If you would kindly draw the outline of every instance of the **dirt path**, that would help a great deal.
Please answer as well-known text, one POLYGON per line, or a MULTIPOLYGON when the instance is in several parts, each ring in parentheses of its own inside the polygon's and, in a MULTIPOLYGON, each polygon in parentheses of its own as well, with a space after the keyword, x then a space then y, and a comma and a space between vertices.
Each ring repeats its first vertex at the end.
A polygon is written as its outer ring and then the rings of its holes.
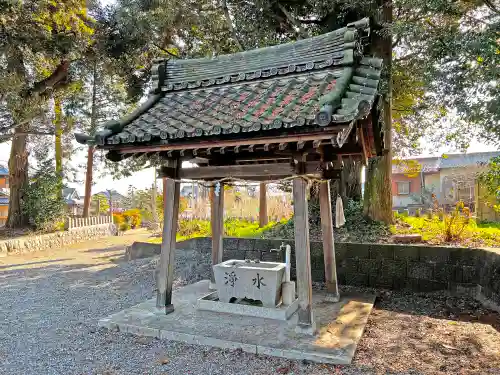
POLYGON ((95 240, 87 241, 67 246, 63 248, 46 250, 20 254, 13 254, 0 258, 0 265, 3 270, 15 269, 20 267, 25 268, 36 268, 47 264, 60 265, 80 264, 84 263, 88 265, 103 263, 103 260, 118 258, 122 256, 126 247, 136 241, 145 241, 150 238, 151 234, 145 229, 139 229, 126 232, 121 236, 111 236, 95 240))

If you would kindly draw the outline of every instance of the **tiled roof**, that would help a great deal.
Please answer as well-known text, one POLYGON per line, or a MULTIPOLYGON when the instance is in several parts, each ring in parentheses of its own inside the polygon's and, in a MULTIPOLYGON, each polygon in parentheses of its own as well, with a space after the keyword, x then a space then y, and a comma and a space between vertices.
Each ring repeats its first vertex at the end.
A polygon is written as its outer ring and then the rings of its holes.
POLYGON ((159 63, 155 71, 155 88, 151 97, 144 105, 126 118, 108 123, 94 138, 77 134, 77 140, 81 143, 117 145, 139 143, 158 144, 190 138, 201 138, 215 136, 219 138, 230 137, 250 138, 262 132, 303 127, 318 128, 339 123, 348 123, 355 119, 367 116, 376 96, 380 77, 382 60, 363 56, 363 48, 369 33, 369 19, 363 19, 344 28, 319 36, 290 43, 212 58, 179 60, 171 60, 159 63))
POLYGON ((441 169, 450 168, 464 167, 485 166, 489 162, 491 158, 500 156, 500 151, 494 151, 490 152, 469 153, 459 154, 446 154, 440 161, 440 165, 441 169))
POLYGON ((439 157, 409 158, 393 164, 392 172, 396 174, 404 174, 409 173, 409 169, 408 164, 404 161, 417 161, 419 170, 425 173, 432 173, 444 169, 471 167, 479 167, 487 165, 491 158, 500 156, 500 151, 493 151, 491 152, 466 153, 456 154, 445 154, 439 157))
POLYGON ((410 174, 423 171, 423 172, 428 173, 439 172, 440 158, 438 157, 426 157, 424 158, 412 158, 400 160, 393 163, 392 169, 392 173, 397 174, 410 174), (412 163, 416 161, 418 163, 412 163))
POLYGON ((75 188, 63 188, 62 191, 62 195, 64 200, 68 202, 72 199, 72 197, 76 190, 75 188))
MULTIPOLYGON (((115 190, 111 190, 111 195, 113 201, 124 200, 125 198, 124 196, 115 190)), ((110 193, 108 190, 107 190, 96 193, 92 196, 101 195, 102 195, 109 199, 110 193)))

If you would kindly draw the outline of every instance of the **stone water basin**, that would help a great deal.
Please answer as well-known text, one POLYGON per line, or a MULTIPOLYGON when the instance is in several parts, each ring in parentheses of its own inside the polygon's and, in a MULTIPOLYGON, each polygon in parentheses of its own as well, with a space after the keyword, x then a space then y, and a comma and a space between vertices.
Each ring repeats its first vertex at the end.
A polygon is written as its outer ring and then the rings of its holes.
POLYGON ((247 298, 261 301, 264 307, 275 307, 279 304, 281 296, 281 285, 283 281, 283 276, 285 272, 285 263, 267 262, 247 262, 243 260, 229 260, 213 266, 215 279, 219 301, 229 303, 232 298, 247 298))

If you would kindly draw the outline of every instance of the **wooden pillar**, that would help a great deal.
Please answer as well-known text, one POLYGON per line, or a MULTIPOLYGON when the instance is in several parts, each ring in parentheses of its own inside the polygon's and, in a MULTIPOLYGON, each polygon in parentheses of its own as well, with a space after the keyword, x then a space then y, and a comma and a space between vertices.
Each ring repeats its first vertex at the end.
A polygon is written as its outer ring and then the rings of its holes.
POLYGON ((260 187, 259 212, 259 226, 262 227, 266 226, 268 224, 267 205, 267 187, 266 183, 260 183, 260 187))
POLYGON ((172 303, 172 290, 175 267, 174 258, 175 254, 177 223, 178 219, 180 188, 180 183, 170 178, 164 179, 164 213, 163 234, 159 267, 159 271, 157 281, 158 288, 156 304, 157 308, 165 308, 166 315, 170 313, 175 309, 172 303))
POLYGON ((319 197, 323 245, 326 283, 328 293, 327 300, 333 302, 339 302, 339 294, 338 290, 336 268, 335 253, 333 229, 332 210, 330 190, 330 181, 327 181, 320 183, 319 197))
MULTIPOLYGON (((210 189, 211 215, 212 241, 212 265, 221 263, 223 258, 223 244, 224 222, 224 184, 220 182, 219 188, 212 186, 210 189)), ((211 289, 215 289, 215 280, 213 270, 211 271, 211 289)))
POLYGON ((293 180, 294 219, 295 245, 296 266, 297 280, 297 286, 299 303, 297 332, 314 334, 316 330, 312 308, 312 289, 311 266, 308 214, 308 205, 306 196, 307 186, 307 182, 303 179, 298 177, 293 180))

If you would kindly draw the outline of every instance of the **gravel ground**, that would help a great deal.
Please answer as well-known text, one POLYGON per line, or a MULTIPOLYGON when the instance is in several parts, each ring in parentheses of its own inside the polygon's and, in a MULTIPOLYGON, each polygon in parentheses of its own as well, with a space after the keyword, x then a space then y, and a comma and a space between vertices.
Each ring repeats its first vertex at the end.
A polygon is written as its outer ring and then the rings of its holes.
MULTIPOLYGON (((365 337, 361 340, 354 366, 328 366, 247 354, 239 351, 228 351, 112 332, 96 329, 98 319, 134 305, 154 296, 153 272, 158 258, 123 262, 123 245, 116 241, 129 241, 133 238, 114 238, 102 242, 95 242, 68 250, 39 255, 14 256, 0 259, 0 374, 65 374, 100 374, 104 375, 127 374, 260 374, 336 374, 353 375, 383 373, 402 374, 439 373, 462 374, 477 373, 468 367, 458 372, 456 364, 467 366, 467 358, 478 366, 487 366, 485 373, 500 374, 493 369, 499 359, 500 334, 494 329, 498 315, 487 315, 489 322, 469 317, 451 325, 447 319, 459 318, 457 311, 472 308, 477 312, 479 307, 437 295, 426 298, 400 294, 383 294, 370 319, 365 337), (439 343, 437 334, 449 335, 439 343), (479 339, 474 340, 474 332, 479 332, 479 339), (463 341, 452 341, 456 335, 463 341), (449 307, 442 316, 443 306, 449 307), (446 332, 441 330, 442 325, 448 328, 446 332), (429 356, 429 352, 442 354, 429 356), (419 340, 425 345, 418 347, 419 340)), ((209 273, 210 256, 187 251, 177 251, 175 288, 205 278, 209 273)))

